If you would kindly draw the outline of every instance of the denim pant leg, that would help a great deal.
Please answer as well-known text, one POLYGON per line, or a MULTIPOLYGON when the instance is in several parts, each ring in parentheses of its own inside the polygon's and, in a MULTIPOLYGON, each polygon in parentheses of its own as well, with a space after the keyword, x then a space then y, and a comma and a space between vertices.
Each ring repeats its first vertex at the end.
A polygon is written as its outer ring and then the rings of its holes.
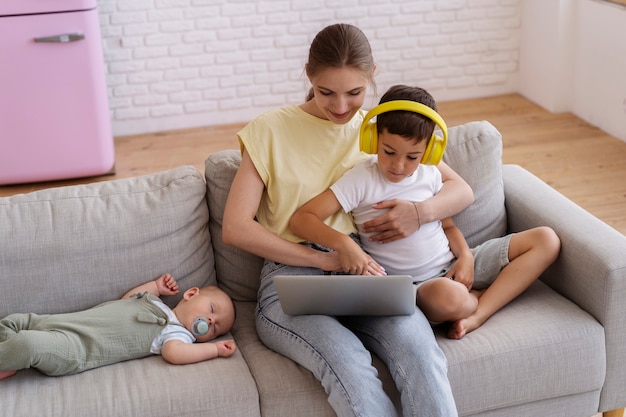
POLYGON ((383 390, 381 381, 377 378, 377 371, 371 364, 371 356, 357 336, 353 332, 342 325, 336 318, 322 315, 310 315, 294 316, 286 315, 282 310, 271 278, 278 274, 321 274, 322 271, 311 268, 298 268, 267 262, 262 273, 256 317, 256 325, 258 334, 263 343, 271 349, 284 355, 312 372, 321 383, 326 391, 330 405, 339 417, 369 416, 374 417, 397 415, 394 405, 383 390))
POLYGON ((408 316, 378 317, 347 317, 341 320, 358 335, 369 350, 378 355, 387 366, 401 395, 403 416, 438 417, 454 417, 458 415, 447 374, 447 359, 438 345, 429 322, 420 310, 416 309, 415 314, 408 316))

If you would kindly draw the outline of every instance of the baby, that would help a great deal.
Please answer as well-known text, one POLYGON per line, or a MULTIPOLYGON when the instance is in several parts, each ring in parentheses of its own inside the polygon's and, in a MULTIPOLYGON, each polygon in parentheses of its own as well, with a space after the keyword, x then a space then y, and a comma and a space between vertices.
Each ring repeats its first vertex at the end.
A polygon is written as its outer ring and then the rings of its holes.
POLYGON ((193 343, 207 342, 230 331, 235 319, 235 306, 227 294, 215 286, 193 287, 184 292, 182 300, 172 309, 165 305, 159 297, 179 294, 177 282, 170 274, 164 274, 158 278, 130 290, 121 299, 104 303, 83 311, 56 315, 12 314, 0 320, 0 380, 12 376, 19 370, 32 367, 47 375, 55 376, 74 374, 98 367, 160 353, 166 361, 173 364, 185 364, 203 361, 217 357, 229 357, 236 351, 234 340, 222 340, 212 343, 193 343))

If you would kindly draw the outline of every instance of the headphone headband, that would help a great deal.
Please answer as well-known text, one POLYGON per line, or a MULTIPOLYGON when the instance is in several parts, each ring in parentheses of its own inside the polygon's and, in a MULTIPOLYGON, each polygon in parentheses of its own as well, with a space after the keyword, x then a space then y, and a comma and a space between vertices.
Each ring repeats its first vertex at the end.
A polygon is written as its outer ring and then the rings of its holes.
POLYGON ((443 139, 433 133, 427 145, 420 163, 431 165, 438 165, 442 158, 447 144, 448 136, 446 123, 438 113, 424 104, 409 100, 394 100, 380 104, 369 111, 366 115, 361 125, 359 140, 361 150, 367 153, 373 154, 377 153, 378 143, 378 139, 377 124, 369 121, 374 117, 386 112, 397 111, 408 111, 423 115, 431 120, 441 129, 443 135, 443 139))
POLYGON ((441 129, 443 136, 443 140, 447 143, 447 125, 441 116, 433 109, 421 103, 409 100, 393 100, 378 105, 369 111, 364 118, 361 128, 361 136, 368 126, 368 123, 370 119, 383 113, 393 111, 408 111, 424 115, 430 119, 441 129))

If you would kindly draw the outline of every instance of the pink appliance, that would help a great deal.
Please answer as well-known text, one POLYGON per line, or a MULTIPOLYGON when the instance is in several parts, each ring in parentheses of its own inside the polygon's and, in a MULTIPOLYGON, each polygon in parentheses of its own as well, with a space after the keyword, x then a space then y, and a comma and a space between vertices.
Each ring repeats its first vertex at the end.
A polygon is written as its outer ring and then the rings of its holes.
POLYGON ((0 5, 0 185, 46 181, 101 175, 114 171, 114 148, 108 104, 100 29, 96 0, 1 0, 0 5))

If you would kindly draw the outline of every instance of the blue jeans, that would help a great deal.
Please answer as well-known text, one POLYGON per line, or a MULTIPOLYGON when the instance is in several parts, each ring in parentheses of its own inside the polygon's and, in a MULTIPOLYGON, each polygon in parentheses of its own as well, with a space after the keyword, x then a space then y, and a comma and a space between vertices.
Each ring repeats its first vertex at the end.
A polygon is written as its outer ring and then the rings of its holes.
POLYGON ((395 408, 383 389, 376 370, 372 365, 371 352, 375 353, 388 367, 401 395, 402 412, 405 417, 414 416, 427 417, 452 417, 458 415, 447 376, 447 360, 437 344, 430 324, 419 308, 410 316, 376 317, 335 317, 315 315, 289 316, 282 311, 273 282, 272 277, 279 274, 323 274, 324 272, 314 268, 294 267, 266 261, 262 272, 256 316, 256 325, 259 336, 265 345, 287 357, 311 371, 323 386, 328 396, 329 403, 339 417, 350 416, 397 416, 395 408))

